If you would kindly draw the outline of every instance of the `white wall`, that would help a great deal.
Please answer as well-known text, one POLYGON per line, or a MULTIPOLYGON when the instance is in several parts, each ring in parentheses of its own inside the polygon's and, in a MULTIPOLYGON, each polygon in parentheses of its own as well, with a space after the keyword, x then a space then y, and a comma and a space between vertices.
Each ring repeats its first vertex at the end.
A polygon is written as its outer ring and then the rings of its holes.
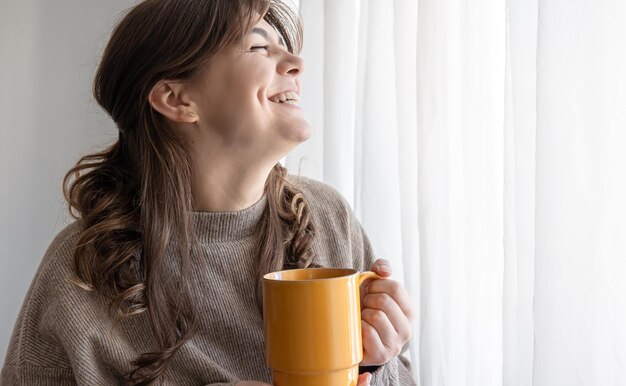
POLYGON ((114 23, 120 13, 134 2, 129 0, 65 0, 61 2, 46 0, 1 0, 0 5, 0 364, 4 362, 5 353, 17 314, 36 269, 51 239, 69 220, 61 192, 61 182, 65 173, 81 155, 115 138, 116 134, 113 123, 97 106, 91 95, 91 84, 98 60, 114 23))

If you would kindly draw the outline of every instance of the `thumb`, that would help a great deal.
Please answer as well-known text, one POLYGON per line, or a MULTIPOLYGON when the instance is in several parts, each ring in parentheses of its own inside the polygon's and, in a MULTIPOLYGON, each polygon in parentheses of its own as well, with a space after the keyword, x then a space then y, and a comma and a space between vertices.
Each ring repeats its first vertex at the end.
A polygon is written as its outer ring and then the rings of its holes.
POLYGON ((392 272, 391 265, 389 261, 381 258, 382 259, 377 259, 372 265, 370 270, 385 278, 391 276, 392 272))
POLYGON ((372 376, 371 373, 367 372, 363 373, 364 374, 359 375, 357 386, 369 386, 371 381, 372 376))

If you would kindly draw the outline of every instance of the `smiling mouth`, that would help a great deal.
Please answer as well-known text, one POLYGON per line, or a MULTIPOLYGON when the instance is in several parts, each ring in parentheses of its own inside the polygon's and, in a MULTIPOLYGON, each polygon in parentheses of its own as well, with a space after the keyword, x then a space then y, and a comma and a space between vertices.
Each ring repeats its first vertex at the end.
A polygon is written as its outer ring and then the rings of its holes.
POLYGON ((301 110, 304 109, 299 105, 299 101, 297 100, 289 100, 275 102, 270 99, 268 99, 271 103, 284 106, 284 107, 293 108, 301 110))
POLYGON ((288 104, 292 105, 299 106, 298 101, 296 100, 284 100, 286 101, 275 102, 271 101, 274 103, 281 104, 288 104))
POLYGON ((292 90, 285 90, 267 98, 272 102, 280 104, 287 104, 293 106, 299 106, 299 94, 292 90))

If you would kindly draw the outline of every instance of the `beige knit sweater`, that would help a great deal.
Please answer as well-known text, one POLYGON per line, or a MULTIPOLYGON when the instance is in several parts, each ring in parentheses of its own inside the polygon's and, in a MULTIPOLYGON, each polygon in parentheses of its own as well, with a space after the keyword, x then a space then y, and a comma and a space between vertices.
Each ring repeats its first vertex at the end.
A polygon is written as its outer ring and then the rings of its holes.
MULTIPOLYGON (((117 385, 121 375, 131 370, 130 363, 142 353, 156 349, 145 314, 140 314, 126 319, 114 328, 107 312, 107 301, 97 293, 84 291, 69 281, 72 276, 72 253, 81 223, 74 222, 58 234, 49 247, 31 284, 16 323, 0 378, 0 385, 117 385)), ((201 317, 197 334, 177 352, 165 373, 164 385, 233 385, 241 380, 255 380, 271 383, 271 371, 265 366, 264 351, 263 320, 256 303, 254 271, 258 237, 257 226, 268 199, 264 198, 243 211, 214 213, 193 212, 192 221, 200 240, 192 249, 195 282, 202 283, 193 293, 196 309, 201 317)), ((301 177, 297 185, 305 194, 318 230, 314 244, 321 265, 332 267, 350 267, 361 271, 369 268, 374 259, 368 240, 349 206, 337 191, 325 184, 301 177)), ((409 362, 401 354, 374 372, 372 386, 408 386, 416 384, 411 378, 409 362)))

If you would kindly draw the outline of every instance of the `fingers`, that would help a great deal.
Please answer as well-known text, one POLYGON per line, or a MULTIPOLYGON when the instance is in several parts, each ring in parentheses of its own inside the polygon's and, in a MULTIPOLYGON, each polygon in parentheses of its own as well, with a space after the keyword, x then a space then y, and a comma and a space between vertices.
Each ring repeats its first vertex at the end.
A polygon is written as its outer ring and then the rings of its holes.
MULTIPOLYGON (((362 322, 367 324, 374 328, 379 337, 379 339, 382 344, 382 349, 378 345, 379 349, 377 351, 384 355, 384 360, 385 359, 393 357, 399 354, 402 347, 405 342, 394 328, 386 314, 382 311, 367 308, 362 311, 362 322)), ((382 361, 383 358, 377 358, 382 361)))
MULTIPOLYGON (((374 280, 369 285, 364 292, 367 293, 362 297, 362 301, 365 302, 365 298, 369 295, 374 294, 386 294, 390 296, 400 308, 402 312, 411 323, 415 320, 416 313, 412 304, 411 299, 407 291, 399 282, 392 280, 374 280)), ((377 298, 376 302, 386 302, 388 299, 377 298)), ((392 308, 388 304, 386 307, 392 308)))
POLYGON ((372 325, 378 332, 384 345, 392 347, 397 343, 403 344, 410 339, 411 329, 411 323, 397 302, 388 293, 370 293, 364 297, 363 303, 362 318, 372 325))
POLYGON ((359 374, 358 382, 357 386, 369 386, 371 381, 372 376, 371 373, 367 372, 360 375, 359 374))
MULTIPOLYGON (((370 268, 370 270, 382 277, 387 278, 391 276, 392 272, 390 264, 388 260, 384 259, 377 259, 370 268)), ((360 287, 361 303, 362 303, 364 297, 367 292, 368 286, 376 279, 367 279, 363 281, 360 287)))
POLYGON ((384 345, 377 330, 366 320, 361 320, 362 328, 363 354, 364 358, 362 364, 367 366, 374 365, 381 365, 387 362, 387 358, 391 356, 389 348, 384 345))

